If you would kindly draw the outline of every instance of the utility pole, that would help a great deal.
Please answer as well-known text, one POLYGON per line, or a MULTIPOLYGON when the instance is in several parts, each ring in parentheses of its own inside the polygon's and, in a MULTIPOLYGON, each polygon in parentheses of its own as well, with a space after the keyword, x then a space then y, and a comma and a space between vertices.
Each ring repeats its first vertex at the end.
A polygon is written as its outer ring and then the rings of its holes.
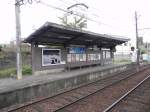
POLYGON ((147 41, 147 59, 149 62, 149 43, 147 41))
POLYGON ((17 50, 16 48, 16 53, 17 57, 16 55, 17 65, 16 63, 17 71, 17 79, 22 79, 22 63, 21 48, 21 30, 20 15, 20 6, 23 5, 28 4, 26 3, 32 4, 33 2, 34 1, 38 3, 39 2, 41 1, 38 0, 15 0, 15 11, 16 25, 16 44, 17 50))
POLYGON ((149 43, 147 41, 147 53, 149 56, 149 43))
POLYGON ((21 39, 20 41, 21 36, 21 32, 20 17, 20 4, 19 0, 15 0, 15 10, 16 24, 16 47, 17 47, 16 52, 17 58, 16 56, 17 63, 16 65, 17 69, 17 79, 22 79, 22 65, 21 50, 21 39))
POLYGON ((136 33, 136 43, 137 55, 137 65, 139 65, 139 50, 138 37, 138 29, 137 16, 137 12, 135 12, 135 21, 136 33))

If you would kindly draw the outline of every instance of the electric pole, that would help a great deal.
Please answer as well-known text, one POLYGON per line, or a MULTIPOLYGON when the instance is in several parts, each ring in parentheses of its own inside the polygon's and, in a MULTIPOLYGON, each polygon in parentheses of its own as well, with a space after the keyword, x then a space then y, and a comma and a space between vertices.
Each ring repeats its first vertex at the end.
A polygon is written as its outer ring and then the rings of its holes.
POLYGON ((17 57, 16 55, 17 65, 16 63, 17 71, 17 79, 22 79, 22 63, 21 48, 21 30, 20 15, 20 6, 23 5, 28 4, 26 3, 32 4, 33 2, 34 1, 38 3, 39 2, 41 1, 39 0, 15 0, 15 11, 16 25, 16 44, 17 50, 16 48, 16 53, 17 57))
POLYGON ((137 12, 135 12, 135 21, 136 33, 136 43, 137 55, 137 63, 139 66, 139 50, 138 37, 138 29, 137 16, 137 12))
POLYGON ((149 62, 149 43, 147 41, 147 59, 149 62))
POLYGON ((17 63, 16 65, 17 69, 17 79, 22 79, 22 65, 21 50, 21 39, 20 41, 21 36, 21 32, 20 17, 20 4, 19 0, 15 0, 15 10, 16 24, 16 47, 17 47, 16 52, 17 58, 16 56, 17 63))

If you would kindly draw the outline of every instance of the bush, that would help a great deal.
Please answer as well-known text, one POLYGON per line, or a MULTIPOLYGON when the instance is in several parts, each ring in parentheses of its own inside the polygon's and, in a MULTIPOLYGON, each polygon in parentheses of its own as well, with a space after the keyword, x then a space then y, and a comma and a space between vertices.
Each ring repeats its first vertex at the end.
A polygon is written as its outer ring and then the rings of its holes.
POLYGON ((0 45, 0 53, 2 50, 2 45, 0 45))
POLYGON ((5 77, 9 77, 15 74, 16 74, 16 69, 14 68, 8 68, 10 69, 0 70, 0 78, 5 77))
POLYGON ((124 59, 122 60, 114 60, 114 64, 127 64, 131 63, 131 60, 124 59))
MULTIPOLYGON (((14 76, 12 77, 16 76, 17 72, 16 73, 16 68, 8 68, 10 69, 0 70, 0 78, 10 77, 14 76)), ((31 66, 27 65, 23 66, 22 70, 22 74, 25 75, 31 75, 32 73, 32 71, 31 66)))
POLYGON ((28 75, 32 74, 32 71, 31 66, 27 65, 23 66, 23 67, 22 71, 23 75, 28 75))

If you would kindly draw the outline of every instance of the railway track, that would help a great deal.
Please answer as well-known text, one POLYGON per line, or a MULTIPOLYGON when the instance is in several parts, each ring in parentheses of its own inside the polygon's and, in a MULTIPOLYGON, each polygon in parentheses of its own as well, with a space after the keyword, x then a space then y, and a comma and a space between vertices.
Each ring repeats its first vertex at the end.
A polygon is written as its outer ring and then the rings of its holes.
MULTIPOLYGON (((103 89, 103 91, 99 91, 92 94, 85 98, 80 100, 80 101, 74 103, 66 106, 55 111, 56 112, 105 112, 107 108, 111 108, 109 106, 111 105, 117 100, 129 91, 130 91, 131 88, 136 85, 142 80, 146 77, 147 77, 150 70, 148 70, 143 73, 139 73, 133 76, 127 78, 117 83, 114 83, 108 87, 103 89)), ((124 111, 127 112, 129 111, 124 111)), ((114 112, 116 112, 115 110, 114 112)))
POLYGON ((148 77, 147 77, 134 87, 120 98, 117 100, 104 111, 105 112, 150 112, 150 96, 149 98, 150 90, 150 73, 148 77))
MULTIPOLYGON (((6 111, 11 112, 52 112, 56 111, 71 112, 75 111, 76 110, 71 111, 73 110, 66 109, 78 104, 81 100, 81 102, 84 100, 88 100, 86 99, 98 93, 102 93, 105 89, 111 87, 112 85, 116 85, 125 80, 125 79, 129 79, 129 77, 134 77, 133 73, 134 74, 136 73, 136 69, 134 67, 134 69, 124 72, 121 73, 117 75, 109 77, 109 78, 102 79, 95 82, 90 83, 86 85, 80 86, 82 87, 75 88, 71 90, 59 94, 39 101, 22 106, 14 109, 9 109, 6 111)), ((141 71, 146 69, 147 68, 146 66, 141 68, 141 71)), ((85 112, 89 112, 87 111, 82 111, 85 112)), ((88 111, 91 112, 93 111, 88 111)), ((87 103, 86 101, 85 103, 87 103)))

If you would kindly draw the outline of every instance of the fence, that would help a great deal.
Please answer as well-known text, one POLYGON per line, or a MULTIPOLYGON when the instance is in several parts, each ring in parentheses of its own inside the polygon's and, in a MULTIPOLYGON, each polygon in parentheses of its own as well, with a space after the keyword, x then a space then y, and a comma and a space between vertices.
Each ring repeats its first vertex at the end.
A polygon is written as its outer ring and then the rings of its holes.
POLYGON ((124 63, 122 64, 127 63, 131 63, 131 57, 129 53, 119 52, 118 52, 114 54, 114 63, 124 63))
MULTIPOLYGON (((0 58, 0 70, 5 69, 11 68, 15 68, 16 66, 16 53, 14 52, 8 52, 4 54, 6 55, 0 58)), ((27 52, 23 52, 25 53, 22 53, 22 65, 31 65, 31 54, 27 52)))

